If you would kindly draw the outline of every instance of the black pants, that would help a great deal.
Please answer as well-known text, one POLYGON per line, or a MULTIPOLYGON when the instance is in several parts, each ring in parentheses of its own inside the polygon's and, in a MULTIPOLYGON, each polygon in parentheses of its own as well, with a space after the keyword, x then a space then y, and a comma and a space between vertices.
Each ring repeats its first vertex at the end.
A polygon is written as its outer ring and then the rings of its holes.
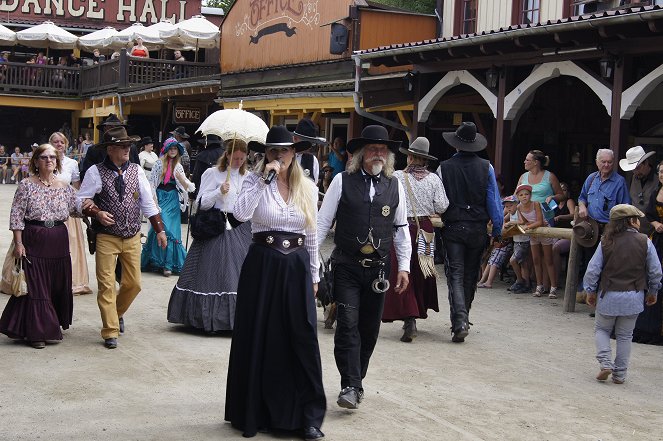
POLYGON ((443 231, 443 241, 446 253, 445 260, 445 274, 447 279, 450 310, 450 318, 453 331, 457 330, 462 324, 468 321, 468 315, 474 297, 480 269, 481 257, 487 243, 486 226, 482 225, 456 223, 445 227, 443 231))
MULTIPOLYGON (((337 305, 337 325, 334 340, 335 344, 334 353, 338 370, 341 376, 341 388, 352 387, 362 388, 362 380, 367 372, 369 361, 377 341, 383 309, 385 294, 374 293, 371 287, 373 281, 378 277, 380 268, 365 268, 357 264, 336 264, 334 271, 334 299, 337 305)), ((384 267, 386 279, 389 275, 389 264, 384 267)))

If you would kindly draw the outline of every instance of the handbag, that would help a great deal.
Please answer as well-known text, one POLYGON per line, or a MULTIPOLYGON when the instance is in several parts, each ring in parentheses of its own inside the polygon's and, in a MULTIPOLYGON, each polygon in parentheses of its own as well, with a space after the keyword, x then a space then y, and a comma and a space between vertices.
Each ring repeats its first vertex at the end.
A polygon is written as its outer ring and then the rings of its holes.
POLYGON ((23 267, 23 259, 29 263, 31 262, 26 258, 14 259, 14 260, 14 266, 12 270, 10 278, 11 286, 11 294, 16 297, 23 296, 27 294, 27 283, 23 267))
POLYGON ((207 240, 215 237, 223 233, 226 228, 226 219, 223 212, 217 208, 213 208, 206 210, 200 210, 200 200, 198 203, 198 209, 195 214, 191 215, 189 220, 190 224, 191 232, 192 237, 197 240, 207 240))
POLYGON ((424 278, 433 277, 437 277, 438 275, 434 262, 435 246, 435 233, 423 230, 420 226, 417 214, 415 200, 411 187, 407 173, 404 173, 404 176, 409 196, 411 208, 414 216, 417 227, 416 239, 417 255, 420 267, 424 278))

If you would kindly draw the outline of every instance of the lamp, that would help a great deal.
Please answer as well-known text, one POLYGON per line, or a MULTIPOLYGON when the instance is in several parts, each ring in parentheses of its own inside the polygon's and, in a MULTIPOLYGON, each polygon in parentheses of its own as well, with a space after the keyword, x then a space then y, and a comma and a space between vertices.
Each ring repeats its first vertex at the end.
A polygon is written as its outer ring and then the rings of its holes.
POLYGON ((487 87, 491 89, 495 89, 497 85, 499 74, 498 70, 493 66, 492 66, 487 70, 485 74, 486 82, 487 87))
POLYGON ((404 82, 404 88, 406 93, 409 93, 413 91, 414 87, 415 80, 415 76, 414 72, 408 71, 403 78, 404 82))
POLYGON ((615 61, 611 56, 607 56, 599 60, 600 74, 603 79, 608 79, 612 78, 615 66, 615 61))

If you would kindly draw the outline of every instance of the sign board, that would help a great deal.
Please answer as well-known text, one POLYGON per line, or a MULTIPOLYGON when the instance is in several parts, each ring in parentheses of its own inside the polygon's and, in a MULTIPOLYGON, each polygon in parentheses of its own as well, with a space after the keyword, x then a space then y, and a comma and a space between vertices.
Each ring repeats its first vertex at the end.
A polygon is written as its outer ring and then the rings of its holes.
POLYGON ((206 115, 206 111, 205 106, 195 104, 175 104, 173 107, 173 124, 201 124, 206 115))

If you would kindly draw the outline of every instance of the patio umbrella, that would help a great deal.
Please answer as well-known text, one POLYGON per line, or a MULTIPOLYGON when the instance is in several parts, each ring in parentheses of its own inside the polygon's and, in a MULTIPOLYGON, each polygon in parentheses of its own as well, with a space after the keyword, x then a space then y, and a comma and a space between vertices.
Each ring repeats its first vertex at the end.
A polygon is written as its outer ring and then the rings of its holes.
POLYGON ((44 21, 43 23, 20 31, 16 33, 17 42, 22 45, 29 47, 36 48, 46 47, 48 55, 48 49, 73 49, 76 45, 78 40, 77 36, 59 27, 50 21, 44 21))
POLYGON ((0 45, 14 45, 16 42, 16 33, 13 31, 0 24, 0 45))
MULTIPOLYGON (((171 31, 175 29, 175 25, 171 23, 169 19, 163 19, 159 22, 151 25, 144 29, 144 32, 152 37, 164 41, 161 37, 161 32, 171 31)), ((184 46, 180 44, 168 44, 165 42, 163 42, 163 47, 171 49, 189 50, 193 50, 195 48, 192 46, 184 46)))
POLYGON ((160 35, 166 44, 171 45, 176 45, 180 47, 187 46, 195 47, 196 51, 196 62, 197 60, 197 50, 200 48, 218 48, 220 41, 220 34, 218 26, 206 19, 201 15, 196 15, 175 25, 174 29, 170 30, 161 31, 160 35))
POLYGON ((218 136, 225 140, 236 138, 242 140, 248 144, 251 141, 256 141, 261 143, 265 143, 267 134, 269 130, 267 126, 263 120, 257 116, 241 109, 225 109, 214 112, 205 119, 198 130, 205 135, 213 134, 218 136))
POLYGON ((112 38, 119 33, 114 27, 106 27, 104 29, 98 30, 86 35, 79 37, 78 43, 81 48, 86 50, 103 49, 108 48, 112 42, 112 38))
POLYGON ((114 36, 111 39, 110 47, 117 49, 125 48, 132 44, 135 39, 140 38, 143 40, 144 45, 150 49, 157 49, 162 42, 160 37, 146 31, 148 28, 141 23, 137 22, 120 31, 114 36))

